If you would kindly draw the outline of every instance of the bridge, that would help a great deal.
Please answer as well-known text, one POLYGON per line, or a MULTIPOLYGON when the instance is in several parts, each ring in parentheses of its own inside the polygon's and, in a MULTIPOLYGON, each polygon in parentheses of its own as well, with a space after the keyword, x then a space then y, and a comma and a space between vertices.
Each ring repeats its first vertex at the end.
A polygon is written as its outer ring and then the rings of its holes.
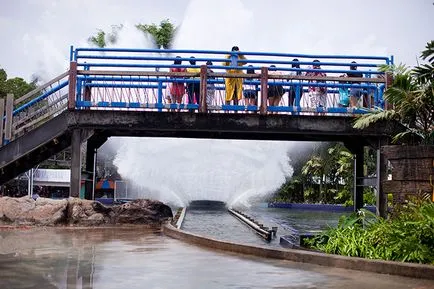
POLYGON ((81 180, 86 182, 86 198, 91 198, 94 178, 94 163, 96 150, 110 137, 117 136, 203 138, 299 141, 340 141, 355 154, 355 209, 363 207, 363 186, 370 185, 378 187, 377 208, 379 214, 384 214, 386 201, 379 185, 385 174, 385 165, 379 148, 386 143, 397 129, 394 123, 378 123, 364 130, 353 129, 353 121, 357 116, 368 112, 375 107, 385 107, 383 95, 391 80, 378 69, 381 65, 393 64, 393 57, 371 56, 315 55, 258 52, 132 49, 71 48, 69 70, 31 92, 17 98, 9 94, 5 100, 0 100, 0 113, 3 117, 0 127, 1 142, 0 153, 0 184, 3 184, 62 150, 71 147, 71 176, 70 195, 78 198, 81 180), (377 149, 377 178, 369 179, 363 176, 363 146, 370 146, 377 149), (342 102, 342 92, 350 93, 358 92, 357 104, 353 108, 342 102), (245 92, 250 91, 251 98, 231 98, 230 85, 245 92), (82 171, 82 144, 86 144, 84 171, 82 171), (181 92, 174 92, 174 86, 181 87, 181 92))

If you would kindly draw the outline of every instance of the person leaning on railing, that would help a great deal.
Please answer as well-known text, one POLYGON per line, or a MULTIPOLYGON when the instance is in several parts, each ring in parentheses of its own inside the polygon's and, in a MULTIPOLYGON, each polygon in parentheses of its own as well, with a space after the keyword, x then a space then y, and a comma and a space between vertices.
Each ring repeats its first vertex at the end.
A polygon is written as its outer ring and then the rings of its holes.
MULTIPOLYGON (((339 99, 338 106, 341 107, 348 107, 349 103, 349 91, 348 87, 339 87, 339 99)), ((347 82, 345 81, 339 81, 339 84, 344 84, 347 82)), ((339 76, 342 78, 344 78, 347 76, 344 74, 339 76)))
MULTIPOLYGON (((275 84, 276 82, 280 82, 283 80, 281 79, 271 79, 269 80, 268 91, 268 105, 271 106, 279 106, 282 97, 285 92, 283 86, 280 84, 275 84)), ((276 70, 276 66, 275 65, 271 65, 269 75, 281 76, 282 74, 281 72, 276 70)))
MULTIPOLYGON (((309 86, 308 91, 309 102, 309 106, 313 108, 321 107, 325 107, 326 106, 327 98, 327 87, 309 86)), ((314 60, 313 63, 315 63, 312 67, 311 69, 315 71, 309 71, 305 74, 306 76, 315 77, 327 77, 326 73, 325 73, 321 71, 320 62, 319 60, 314 60)), ((324 81, 310 80, 309 81, 309 82, 314 83, 320 83, 324 81)))
MULTIPOLYGON (((250 79, 245 79, 243 87, 243 92, 245 101, 245 105, 249 106, 253 106, 257 105, 258 93, 258 85, 251 83, 256 80, 254 79, 248 78, 250 79)), ((254 70, 252 65, 249 65, 247 69, 246 74, 255 74, 255 70, 254 70)))
MULTIPOLYGON (((288 93, 288 106, 294 106, 294 103, 296 99, 296 95, 297 87, 296 85, 290 85, 288 93)), ((300 67, 299 60, 296 58, 291 61, 293 62, 291 66, 294 69, 296 69, 296 71, 293 71, 289 72, 289 75, 297 76, 301 76, 302 74, 300 67)))
MULTIPOLYGON (((233 101, 235 106, 242 97, 242 86, 243 82, 242 78, 225 78, 225 89, 226 95, 225 100, 226 104, 230 104, 231 101, 233 101)), ((241 54, 234 54, 236 53, 225 56, 229 61, 223 62, 223 65, 233 67, 242 66, 246 64, 245 62, 240 62, 237 60, 244 60, 247 58, 241 54)), ((238 69, 227 69, 227 73, 234 74, 242 74, 242 71, 238 69)), ((234 46, 231 50, 233 52, 238 52, 239 50, 238 46, 234 46)))
MULTIPOLYGON (((362 94, 362 89, 356 86, 360 86, 360 82, 348 82, 351 83, 353 87, 350 88, 350 105, 352 108, 359 107, 359 104, 361 100, 362 94)), ((354 78, 362 78, 363 74, 357 70, 356 62, 352 60, 350 67, 351 72, 347 73, 347 77, 354 78)))
MULTIPOLYGON (((200 79, 198 77, 194 77, 191 79, 195 80, 195 82, 188 83, 187 86, 188 100, 190 104, 195 104, 193 103, 199 104, 200 94, 200 83, 196 81, 200 79)), ((193 73, 200 73, 200 68, 192 67, 188 67, 186 72, 193 73)), ((195 66, 196 65, 196 61, 194 56, 191 56, 189 61, 191 65, 195 66)))
MULTIPOLYGON (((171 103, 175 103, 180 104, 185 93, 185 84, 184 82, 177 79, 174 79, 169 85, 169 92, 168 99, 171 103)), ((177 56, 175 61, 174 62, 174 67, 170 68, 170 72, 185 72, 185 68, 177 67, 175 66, 180 66, 182 63, 181 57, 177 56)), ((169 78, 177 78, 176 76, 172 76, 169 78)))

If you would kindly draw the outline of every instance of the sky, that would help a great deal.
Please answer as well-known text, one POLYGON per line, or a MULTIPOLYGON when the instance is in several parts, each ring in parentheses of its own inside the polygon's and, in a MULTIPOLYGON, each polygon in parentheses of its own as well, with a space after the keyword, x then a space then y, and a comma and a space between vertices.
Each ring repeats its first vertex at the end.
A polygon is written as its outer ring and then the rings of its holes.
POLYGON ((433 0, 327 0, 272 0, 268 1, 258 0, 125 0, 121 1, 109 0, 46 0, 42 1, 24 0, 16 0, 12 1, 0 0, 0 38, 3 42, 0 46, 0 66, 8 72, 9 77, 19 76, 29 80, 34 73, 47 78, 54 77, 68 69, 69 46, 88 46, 86 39, 97 32, 97 29, 109 30, 111 25, 121 24, 125 26, 123 46, 137 47, 149 45, 133 27, 136 23, 158 23, 165 18, 180 26, 178 35, 175 41, 175 48, 228 50, 234 45, 238 45, 242 50, 296 53, 329 54, 394 55, 397 63, 401 62, 411 65, 416 64, 416 58, 429 40, 434 39, 434 9, 433 0))

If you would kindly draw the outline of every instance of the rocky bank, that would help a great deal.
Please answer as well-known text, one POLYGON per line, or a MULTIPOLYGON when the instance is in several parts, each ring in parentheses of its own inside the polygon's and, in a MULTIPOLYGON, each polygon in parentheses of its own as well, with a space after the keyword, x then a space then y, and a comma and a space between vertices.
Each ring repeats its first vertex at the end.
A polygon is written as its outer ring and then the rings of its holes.
POLYGON ((172 212, 170 207, 158 201, 146 199, 135 200, 121 205, 105 206, 99 202, 74 198, 60 200, 56 200, 45 198, 38 198, 36 201, 26 196, 21 198, 4 197, 0 198, 0 225, 41 225, 45 226, 64 225, 90 226, 122 224, 135 224, 158 225, 172 217, 172 212))

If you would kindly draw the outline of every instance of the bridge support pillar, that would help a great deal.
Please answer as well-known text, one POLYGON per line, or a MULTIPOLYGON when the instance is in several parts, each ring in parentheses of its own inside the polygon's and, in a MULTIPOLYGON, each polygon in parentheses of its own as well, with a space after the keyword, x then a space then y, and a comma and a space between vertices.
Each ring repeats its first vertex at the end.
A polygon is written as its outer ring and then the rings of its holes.
POLYGON ((387 197, 385 193, 382 188, 382 182, 386 180, 387 180, 387 161, 385 156, 381 149, 381 145, 377 149, 377 181, 376 188, 377 186, 376 205, 376 215, 385 218, 387 217, 387 197))
POLYGON ((94 190, 95 174, 95 170, 97 153, 97 149, 93 144, 92 142, 88 141, 87 144, 86 150, 85 167, 86 175, 87 177, 85 181, 85 187, 84 198, 88 200, 90 200, 94 199, 94 190))
POLYGON ((364 186, 363 188, 364 168, 364 150, 363 146, 358 146, 354 151, 355 156, 354 165, 354 211, 356 211, 362 208, 363 208, 363 194, 364 186))
POLYGON ((81 185, 81 129, 74 129, 72 133, 71 148, 71 173, 70 182, 70 194, 69 192, 70 197, 79 197, 80 193, 81 185))
POLYGON ((85 172, 87 177, 85 180, 85 187, 84 198, 90 200, 94 199, 94 191, 96 183, 96 170, 97 152, 99 147, 106 142, 107 138, 106 136, 98 134, 94 134, 93 136, 88 139, 86 145, 85 168, 85 172))

